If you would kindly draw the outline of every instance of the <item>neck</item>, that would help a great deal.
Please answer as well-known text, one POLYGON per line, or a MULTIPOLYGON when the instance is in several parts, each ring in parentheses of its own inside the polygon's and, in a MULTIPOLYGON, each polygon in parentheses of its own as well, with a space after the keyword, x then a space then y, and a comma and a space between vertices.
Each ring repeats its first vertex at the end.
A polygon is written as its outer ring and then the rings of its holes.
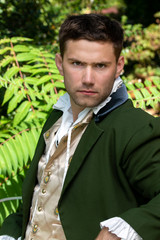
POLYGON ((71 109, 72 109, 73 118, 73 122, 75 122, 78 118, 79 113, 85 109, 85 107, 80 106, 75 103, 70 96, 71 109))
POLYGON ((84 106, 83 108, 81 107, 79 107, 75 106, 77 107, 72 106, 72 103, 71 106, 73 117, 73 122, 75 122, 78 118, 79 113, 84 110, 84 106))
POLYGON ((72 109, 73 118, 73 122, 75 122, 78 118, 78 116, 81 111, 75 111, 72 109))

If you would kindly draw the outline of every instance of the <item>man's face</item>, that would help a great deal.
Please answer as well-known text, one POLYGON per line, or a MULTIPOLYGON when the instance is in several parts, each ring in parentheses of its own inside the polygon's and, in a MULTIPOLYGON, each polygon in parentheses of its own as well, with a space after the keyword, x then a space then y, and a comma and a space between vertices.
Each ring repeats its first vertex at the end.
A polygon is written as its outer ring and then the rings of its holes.
POLYGON ((124 59, 121 55, 117 62, 114 52, 113 44, 109 42, 102 42, 83 40, 70 40, 66 42, 66 47, 63 58, 62 58, 60 54, 56 54, 56 64, 60 72, 60 74, 64 76, 64 83, 67 91, 70 96, 72 111, 80 112, 86 107, 95 107, 103 101, 108 97, 112 89, 115 79, 118 77, 122 70, 124 65, 124 59))

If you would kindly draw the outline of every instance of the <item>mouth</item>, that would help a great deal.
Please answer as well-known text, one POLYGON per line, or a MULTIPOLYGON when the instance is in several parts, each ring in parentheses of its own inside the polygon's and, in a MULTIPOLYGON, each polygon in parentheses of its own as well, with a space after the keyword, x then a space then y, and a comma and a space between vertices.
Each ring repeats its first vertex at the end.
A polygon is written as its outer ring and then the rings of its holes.
POLYGON ((96 95, 98 93, 96 91, 90 90, 82 90, 78 91, 78 92, 84 95, 90 95, 88 96, 92 95, 96 95))

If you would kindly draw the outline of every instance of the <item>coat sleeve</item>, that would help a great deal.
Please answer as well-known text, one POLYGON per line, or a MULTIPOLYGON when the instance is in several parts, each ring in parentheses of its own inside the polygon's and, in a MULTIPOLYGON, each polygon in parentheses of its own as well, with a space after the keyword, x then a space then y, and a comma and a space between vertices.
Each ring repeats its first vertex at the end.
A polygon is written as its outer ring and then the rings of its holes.
POLYGON ((3 224, 0 230, 0 236, 5 235, 7 235, 16 239, 18 239, 22 234, 22 214, 20 213, 16 213, 9 215, 5 220, 3 223, 3 224))
POLYGON ((141 198, 146 199, 145 203, 141 204, 136 208, 130 209, 119 216, 129 223, 133 228, 144 240, 160 240, 160 118, 155 118, 152 120, 132 137, 128 143, 123 158, 123 162, 122 166, 128 180, 134 192, 137 196, 137 200, 141 198))

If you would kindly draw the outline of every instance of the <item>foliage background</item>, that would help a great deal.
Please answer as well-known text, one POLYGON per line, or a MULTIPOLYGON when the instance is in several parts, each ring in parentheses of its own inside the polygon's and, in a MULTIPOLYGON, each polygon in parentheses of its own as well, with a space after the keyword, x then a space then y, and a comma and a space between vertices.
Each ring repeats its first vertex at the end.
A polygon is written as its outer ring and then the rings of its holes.
POLYGON ((125 34, 125 39, 123 53, 125 57, 126 65, 122 77, 127 87, 129 96, 136 107, 140 107, 156 117, 160 115, 160 68, 159 64, 160 56, 160 19, 159 4, 157 0, 152 0, 152 6, 149 1, 139 0, 81 0, 70 1, 60 0, 10 0, 0 0, 0 109, 0 226, 5 217, 19 208, 20 204, 21 190, 23 179, 32 159, 38 138, 44 123, 51 110, 53 105, 57 100, 65 91, 63 80, 56 68, 54 60, 55 54, 58 50, 58 32, 60 25, 65 17, 71 14, 97 12, 108 15, 122 22, 125 34))

